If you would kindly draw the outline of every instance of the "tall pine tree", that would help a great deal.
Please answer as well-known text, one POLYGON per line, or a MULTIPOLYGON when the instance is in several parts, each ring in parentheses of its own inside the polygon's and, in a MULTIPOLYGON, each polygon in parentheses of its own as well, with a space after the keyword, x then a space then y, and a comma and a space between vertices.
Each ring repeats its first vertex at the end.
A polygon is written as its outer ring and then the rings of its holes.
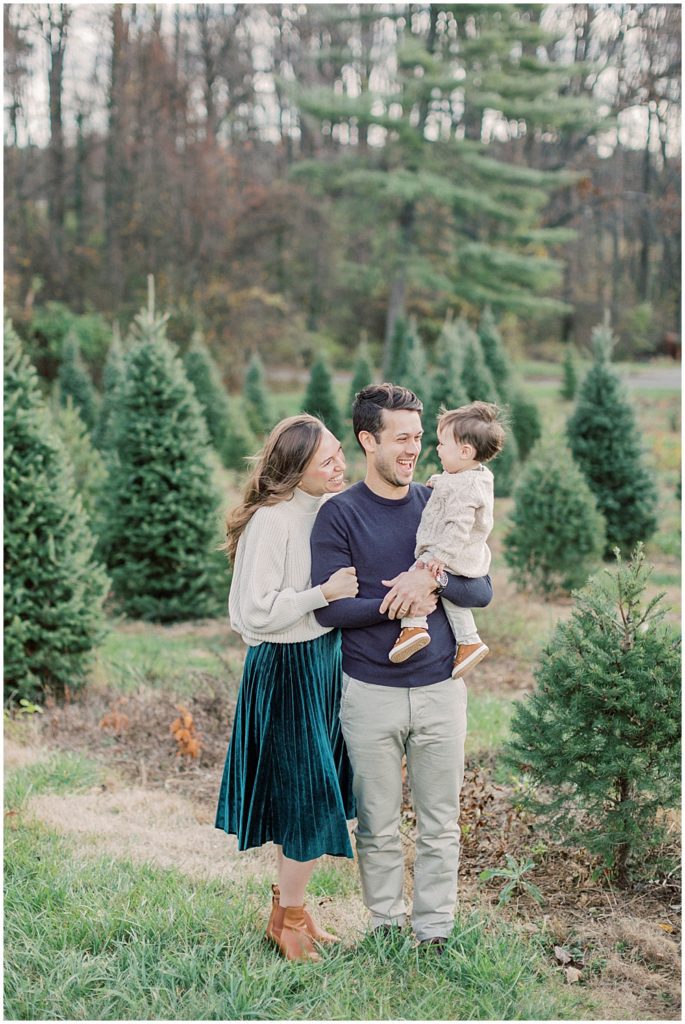
POLYGON ((10 323, 5 329, 4 386, 5 491, 4 560, 5 696, 11 698, 36 698, 47 692, 60 696, 85 684, 93 650, 104 634, 103 601, 109 585, 103 570, 93 559, 94 542, 83 507, 74 487, 72 467, 50 421, 39 390, 36 375, 10 323))
POLYGON ((113 449, 111 453, 106 532, 103 544, 116 595, 125 613, 134 618, 163 622, 200 618, 217 610, 216 552, 219 535, 218 511, 220 500, 213 481, 206 425, 192 387, 166 335, 166 317, 155 313, 152 283, 147 307, 137 315, 132 331, 133 341, 126 358, 125 375, 113 424, 113 449))
POLYGON ((579 389, 576 406, 567 424, 568 444, 595 497, 599 508, 605 517, 607 528, 605 555, 609 556, 617 545, 624 553, 630 553, 637 542, 649 538, 656 528, 655 510, 657 495, 654 479, 644 466, 637 427, 633 409, 624 393, 618 376, 610 362, 614 340, 609 325, 595 327, 592 334, 594 362, 579 389))
POLYGON ((102 396, 97 423, 94 433, 94 442, 99 451, 104 451, 110 443, 111 426, 113 413, 117 405, 117 392, 123 380, 124 374, 124 360, 118 324, 115 322, 112 339, 103 370, 102 389, 102 396))
POLYGON ((340 438, 342 433, 342 420, 333 391, 331 375, 325 360, 321 357, 312 365, 308 384, 302 406, 302 411, 318 417, 336 437, 340 438))

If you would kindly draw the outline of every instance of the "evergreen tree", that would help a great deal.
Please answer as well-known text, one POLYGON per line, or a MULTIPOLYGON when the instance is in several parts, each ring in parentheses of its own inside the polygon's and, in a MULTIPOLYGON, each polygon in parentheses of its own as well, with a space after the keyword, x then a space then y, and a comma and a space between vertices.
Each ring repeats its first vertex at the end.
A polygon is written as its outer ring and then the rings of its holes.
POLYGON ((81 500, 92 530, 97 537, 102 531, 100 520, 102 513, 103 494, 107 478, 107 472, 105 463, 99 451, 95 448, 89 431, 69 398, 66 407, 54 403, 52 411, 53 421, 72 468, 74 487, 81 500))
POLYGON ((270 405, 265 386, 263 364, 259 355, 256 351, 248 363, 245 376, 243 397, 250 429, 258 438, 264 436, 268 431, 272 424, 270 405))
POLYGON ((60 399, 64 406, 70 398, 89 431, 94 428, 97 416, 97 403, 96 392, 81 356, 79 340, 72 330, 65 339, 62 350, 62 357, 58 375, 60 399))
POLYGON ((490 306, 486 306, 482 314, 478 327, 478 333, 485 362, 491 373, 501 401, 506 402, 510 400, 510 396, 513 372, 513 368, 505 349, 495 319, 490 306))
POLYGON ((104 634, 102 604, 109 584, 103 570, 92 558, 94 543, 82 505, 75 491, 71 466, 50 422, 48 412, 40 396, 36 373, 24 353, 11 324, 5 326, 4 386, 5 490, 4 557, 5 697, 34 699, 47 692, 58 696, 84 685, 93 650, 104 634))
POLYGON ((387 379, 393 383, 399 383, 406 375, 409 343, 409 326, 404 318, 400 318, 396 321, 393 331, 390 344, 389 356, 387 362, 387 379))
POLYGON ((426 383, 428 366, 425 349, 414 319, 411 323, 407 336, 407 342, 406 361, 404 373, 397 382, 408 388, 417 394, 422 391, 426 383))
MULTIPOLYGON (((390 349, 397 319, 403 317, 412 289, 430 288, 437 301, 459 300, 534 315, 566 308, 541 294, 559 281, 561 264, 545 255, 544 245, 570 237, 568 231, 540 228, 541 213, 550 191, 574 180, 570 173, 545 171, 513 164, 481 140, 484 113, 489 107, 527 125, 526 132, 576 130, 597 123, 592 102, 571 95, 570 80, 581 71, 577 64, 565 70, 533 55, 541 42, 554 43, 526 12, 513 5, 427 6, 421 18, 408 17, 403 6, 382 12, 383 26, 378 38, 386 88, 370 90, 368 74, 358 75, 362 87, 355 97, 345 91, 292 86, 298 108, 331 126, 331 144, 336 130, 358 145, 344 145, 345 155, 337 160, 300 160, 293 173, 336 195, 345 194, 348 205, 347 228, 353 238, 360 224, 373 226, 378 239, 370 251, 381 254, 382 277, 389 282, 382 373, 390 373, 390 349), (459 65, 459 111, 454 103, 456 59, 459 65), (371 131, 382 143, 368 145, 371 131), (446 250, 457 257, 445 261, 446 250)), ((377 19, 380 13, 349 8, 337 16, 344 23, 377 19)), ((358 53, 335 51, 338 59, 357 67, 358 53)))
POLYGON ((152 284, 147 308, 137 315, 132 331, 133 343, 126 357, 125 376, 113 425, 113 443, 104 547, 116 594, 124 611, 131 617, 160 622, 202 617, 216 611, 215 552, 219 535, 218 517, 219 497, 213 481, 206 425, 192 387, 166 335, 166 317, 155 314, 152 284))
POLYGON ((211 441, 218 453, 222 462, 227 468, 242 469, 245 465, 245 458, 258 447, 256 440, 244 423, 244 417, 234 412, 227 393, 222 382, 218 367, 200 333, 195 332, 183 360, 186 374, 195 391, 195 395, 202 408, 211 441))
POLYGON ((494 378, 486 362, 480 340, 476 333, 464 319, 460 318, 456 323, 455 330, 457 341, 462 353, 461 381, 469 402, 476 401, 482 401, 496 403, 500 400, 494 378))
POLYGON ((487 464, 494 476, 494 495, 498 498, 511 496, 518 480, 520 464, 516 439, 510 425, 505 426, 506 438, 502 451, 487 464))
POLYGON ((560 390, 560 394, 562 398, 569 401, 573 400, 576 394, 578 384, 576 366, 574 355, 574 351, 572 345, 568 344, 565 349, 564 358, 562 366, 562 384, 560 390))
POLYGON ((653 479, 644 467, 635 417, 628 400, 623 393, 620 381, 610 362, 613 339, 610 328, 606 324, 592 330, 594 362, 580 387, 576 406, 567 424, 568 442, 575 459, 586 479, 606 520, 606 556, 610 555, 615 546, 630 553, 638 541, 647 539, 656 529, 656 489, 653 479))
POLYGON ((467 403, 467 397, 461 381, 461 355, 453 321, 446 320, 436 343, 435 352, 435 367, 432 376, 427 377, 427 386, 422 387, 418 395, 424 399, 423 427, 426 433, 422 458, 422 466, 431 471, 439 471, 441 467, 435 447, 437 438, 436 431, 438 417, 441 409, 455 409, 467 403))
POLYGON ((526 398, 520 386, 513 384, 509 396, 509 408, 512 424, 511 428, 516 441, 518 456, 521 461, 526 460, 531 450, 542 435, 542 428, 539 410, 536 404, 526 398))
POLYGON ((319 357, 311 367, 310 377, 302 406, 302 411, 318 417, 335 436, 340 438, 342 433, 342 419, 333 392, 331 374, 323 357, 319 357))
POLYGON ((515 571, 512 575, 520 588, 528 587, 546 593, 570 590, 583 584, 603 553, 605 538, 605 525, 590 489, 568 450, 555 441, 538 443, 521 472, 514 490, 514 506, 510 519, 510 527, 504 538, 504 555, 506 563, 515 571))
POLYGON ((374 379, 374 375, 371 364, 367 341, 363 340, 359 346, 355 363, 353 369, 349 399, 350 411, 357 393, 365 387, 372 383, 374 379))
POLYGON ((103 389, 97 424, 94 433, 94 443, 99 450, 104 452, 110 443, 112 417, 117 404, 117 392, 124 379, 124 359, 118 324, 115 322, 112 340, 108 352, 103 371, 102 385, 103 389))
POLYGON ((506 759, 516 771, 524 771, 531 784, 522 802, 548 822, 555 834, 572 843, 580 843, 603 859, 621 886, 627 883, 631 867, 660 841, 659 817, 661 809, 680 805, 680 746, 681 698, 679 642, 663 625, 662 594, 647 602, 645 590, 649 574, 640 545, 631 561, 593 577, 577 595, 570 620, 558 625, 535 671, 536 690, 516 707, 506 759))

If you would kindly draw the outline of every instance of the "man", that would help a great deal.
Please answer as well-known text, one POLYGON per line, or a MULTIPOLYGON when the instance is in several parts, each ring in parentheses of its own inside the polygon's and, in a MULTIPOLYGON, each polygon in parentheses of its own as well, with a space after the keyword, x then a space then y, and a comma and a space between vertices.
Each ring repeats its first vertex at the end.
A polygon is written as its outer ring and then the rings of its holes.
POLYGON ((469 579, 443 574, 437 580, 425 567, 406 572, 414 560, 415 533, 431 490, 412 482, 422 442, 421 402, 412 391, 390 384, 365 387, 356 397, 352 413, 355 435, 366 456, 366 478, 328 501, 318 513, 312 536, 312 585, 318 585, 339 567, 355 566, 359 585, 358 597, 340 600, 314 613, 322 625, 342 627, 344 675, 340 719, 354 774, 354 790, 358 808, 357 847, 364 902, 371 914, 372 928, 404 925, 406 909, 403 897, 404 866, 399 827, 402 795, 401 760, 405 753, 418 831, 414 877, 413 926, 418 941, 442 949, 453 927, 459 853, 459 794, 463 780, 466 721, 466 691, 463 679, 451 679, 455 642, 438 595, 464 607, 484 607, 492 598, 490 578, 469 579), (431 644, 403 663, 393 664, 387 659, 403 615, 430 615, 431 644))

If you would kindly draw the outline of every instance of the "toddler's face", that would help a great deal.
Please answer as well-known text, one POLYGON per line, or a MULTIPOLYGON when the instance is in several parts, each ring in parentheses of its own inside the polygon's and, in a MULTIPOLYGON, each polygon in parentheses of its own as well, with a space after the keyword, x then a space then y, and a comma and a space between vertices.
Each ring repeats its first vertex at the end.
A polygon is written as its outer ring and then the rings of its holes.
POLYGON ((449 473, 454 473, 469 468, 473 465, 475 454, 473 446, 456 440, 450 430, 438 431, 438 438, 437 451, 444 470, 449 473))

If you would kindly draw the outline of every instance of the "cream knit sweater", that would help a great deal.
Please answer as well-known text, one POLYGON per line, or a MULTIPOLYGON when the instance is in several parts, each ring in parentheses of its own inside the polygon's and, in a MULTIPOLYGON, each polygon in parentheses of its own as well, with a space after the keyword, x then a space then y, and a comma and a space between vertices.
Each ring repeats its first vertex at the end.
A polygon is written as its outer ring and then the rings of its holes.
POLYGON ((310 536, 316 515, 326 496, 314 497, 297 487, 292 498, 271 506, 262 506, 252 516, 238 542, 228 605, 231 625, 251 647, 263 642, 291 643, 311 640, 330 631, 330 627, 320 627, 313 614, 314 610, 328 605, 320 586, 311 588, 310 536))
POLYGON ((476 578, 487 574, 490 566, 491 554, 486 541, 493 527, 494 489, 494 476, 487 467, 481 465, 477 468, 454 473, 445 472, 432 477, 433 492, 423 511, 416 539, 415 557, 427 560, 431 557, 444 562, 449 572, 471 578, 476 578))

